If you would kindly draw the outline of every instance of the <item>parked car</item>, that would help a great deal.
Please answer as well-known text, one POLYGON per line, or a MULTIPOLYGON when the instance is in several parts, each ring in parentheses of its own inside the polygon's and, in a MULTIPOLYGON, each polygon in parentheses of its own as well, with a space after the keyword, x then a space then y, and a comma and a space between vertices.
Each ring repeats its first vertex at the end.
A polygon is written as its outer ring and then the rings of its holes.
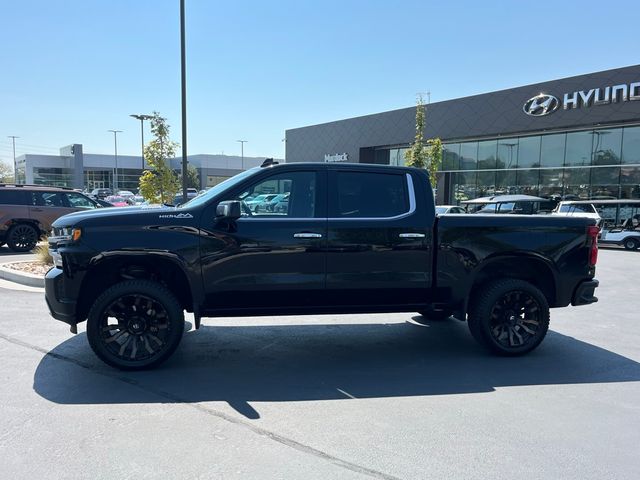
MULTIPOLYGON (((177 206, 182 204, 186 202, 183 201, 183 194, 181 190, 174 198, 172 204, 177 206)), ((187 190, 187 201, 188 201, 198 196, 198 191, 195 189, 190 188, 188 189, 187 190)))
POLYGON ((489 214, 525 214, 529 215, 541 213, 548 213, 556 207, 557 200, 540 197, 518 194, 512 195, 500 195, 478 198, 461 202, 466 208, 468 213, 489 214))
MULTIPOLYGON (((185 310, 193 313, 196 330, 202 317, 383 312, 417 312, 432 318, 454 317, 467 321, 473 338, 492 351, 507 356, 526 354, 542 343, 549 327, 549 308, 593 304, 598 281, 594 279, 598 249, 596 221, 586 218, 543 216, 436 215, 432 191, 426 170, 365 164, 297 163, 278 165, 265 161, 264 168, 256 167, 224 181, 181 207, 114 209, 97 214, 85 211, 58 218, 48 244, 56 265, 45 277, 46 300, 53 317, 67 323, 75 333, 79 322, 87 321, 86 337, 95 354, 109 365, 123 369, 141 369, 156 366, 171 356, 183 337, 185 310), (255 214, 242 199, 269 186, 286 184, 290 192, 287 216, 255 214)), ((563 348, 557 341, 551 348, 563 348)))
POLYGON ((112 195, 112 193, 111 189, 107 188, 97 188, 91 191, 91 195, 92 197, 104 200, 107 197, 112 195))
POLYGON ((261 194, 256 196, 250 200, 244 202, 247 208, 254 212, 258 211, 259 208, 264 204, 265 204, 277 196, 277 194, 261 194))
POLYGON ((133 198, 133 202, 135 206, 141 205, 147 203, 143 196, 141 195, 135 195, 133 198))
POLYGON ((442 205, 440 206, 435 206, 436 214, 440 215, 443 214, 461 214, 466 213, 465 209, 463 207, 452 205, 442 205))
POLYGON ((601 218, 594 206, 590 203, 567 201, 561 201, 552 212, 551 215, 562 216, 570 216, 594 219, 599 226, 601 218))
POLYGON ((126 199, 132 198, 135 196, 133 192, 125 190, 121 190, 117 192, 117 195, 126 199))
POLYGON ((99 207, 98 203, 79 192, 69 189, 54 187, 27 185, 0 184, 0 245, 6 243, 13 251, 24 252, 32 250, 36 245, 39 239, 50 231, 52 223, 59 217, 75 211, 95 209, 99 207))
POLYGON ((254 211, 257 212, 275 212, 276 205, 282 202, 288 202, 289 192, 285 193, 276 195, 272 198, 256 205, 254 211))
POLYGON ((105 200, 113 206, 118 207, 125 207, 130 205, 130 204, 125 197, 120 196, 116 195, 111 195, 113 196, 108 196, 105 200))

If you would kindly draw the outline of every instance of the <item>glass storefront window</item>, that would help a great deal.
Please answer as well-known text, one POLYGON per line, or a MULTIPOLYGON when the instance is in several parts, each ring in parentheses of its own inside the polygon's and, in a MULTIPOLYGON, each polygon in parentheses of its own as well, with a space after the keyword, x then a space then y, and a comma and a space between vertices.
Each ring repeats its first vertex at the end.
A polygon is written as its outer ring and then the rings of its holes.
POLYGON ((590 197, 596 199, 619 198, 620 167, 605 167, 603 168, 593 168, 591 174, 591 180, 590 197))
POLYGON ((516 182, 517 180, 517 193, 520 194, 532 195, 537 196, 538 194, 539 169, 523 169, 517 171, 516 182))
POLYGON ((567 133, 566 142, 565 166, 586 166, 590 165, 593 137, 592 132, 585 131, 587 132, 571 132, 567 133))
POLYGON ((453 181, 452 179, 454 196, 453 198, 455 204, 465 200, 470 200, 478 197, 476 189, 476 172, 460 172, 453 174, 453 181))
POLYGON ((481 197, 495 195, 495 177, 496 171, 478 171, 477 178, 477 196, 481 197))
POLYGON ((631 198, 636 199, 640 198, 640 167, 627 167, 623 166, 621 169, 620 179, 621 187, 621 198, 631 198))
POLYGON ((522 137, 519 139, 518 156, 518 167, 521 168, 540 167, 540 150, 541 136, 533 136, 531 137, 522 137))
POLYGON ((408 149, 404 148, 394 149, 389 150, 389 165, 402 166, 406 164, 405 154, 408 149))
POLYGON ((564 181, 563 168, 557 169, 544 169, 540 170, 539 189, 539 195, 545 197, 557 195, 562 195, 564 190, 564 181))
POLYGON ((478 142, 466 142, 460 144, 460 170, 475 170, 477 167, 477 158, 478 142))
POLYGON ((496 171, 496 184, 495 195, 517 194, 516 170, 512 169, 507 170, 500 170, 496 171))
POLYGON ((453 143, 451 144, 445 144, 443 149, 443 153, 442 164, 441 170, 446 171, 455 170, 459 169, 460 143, 453 143))
POLYGON ((566 134, 562 133, 563 134, 542 135, 541 148, 540 163, 542 167, 561 167, 564 165, 565 149, 565 144, 566 134))
POLYGON ((510 139, 502 139, 498 141, 497 152, 497 168, 517 168, 518 150, 518 138, 512 138, 510 139))
POLYGON ((478 169, 496 169, 497 144, 497 140, 489 140, 487 141, 482 141, 478 143, 478 169))
POLYGON ((623 130, 623 137, 621 161, 624 164, 640 164, 640 127, 625 127, 623 130))
POLYGON ((593 144, 593 165, 615 165, 620 163, 622 136, 622 129, 613 129, 609 130, 596 130, 592 132, 594 137, 593 144))

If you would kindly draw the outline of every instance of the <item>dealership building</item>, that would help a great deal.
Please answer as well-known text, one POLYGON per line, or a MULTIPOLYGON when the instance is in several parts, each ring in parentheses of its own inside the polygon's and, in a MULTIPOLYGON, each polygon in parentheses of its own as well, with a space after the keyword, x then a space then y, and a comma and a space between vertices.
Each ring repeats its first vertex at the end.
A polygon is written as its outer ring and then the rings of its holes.
MULTIPOLYGON (((137 191, 143 168, 141 156, 113 155, 83 153, 83 144, 73 144, 60 149, 60 155, 25 154, 16 158, 17 174, 16 179, 17 183, 37 184, 85 189, 106 188, 137 191)), ((247 157, 223 155, 198 154, 187 157, 189 164, 197 168, 202 189, 210 187, 244 170, 261 164, 266 157, 247 157)), ((181 158, 170 159, 171 167, 177 172, 181 172, 181 158)))
MULTIPOLYGON (((569 199, 640 198, 640 65, 636 65, 430 104, 426 105, 425 139, 440 137, 444 144, 443 160, 438 177, 437 202, 442 204, 496 194, 526 194, 569 199)), ((286 134, 286 162, 347 162, 404 165, 404 154, 415 136, 415 106, 381 113, 288 130, 286 134)))

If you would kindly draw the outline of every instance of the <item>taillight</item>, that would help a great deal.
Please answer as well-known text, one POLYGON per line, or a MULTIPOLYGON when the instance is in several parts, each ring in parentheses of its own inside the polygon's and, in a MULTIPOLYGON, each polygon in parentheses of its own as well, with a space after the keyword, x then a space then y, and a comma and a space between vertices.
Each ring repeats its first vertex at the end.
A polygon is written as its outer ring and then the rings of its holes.
POLYGON ((595 266, 597 262, 598 254, 598 244, 599 226, 592 225, 587 227, 587 235, 590 241, 589 266, 595 266))

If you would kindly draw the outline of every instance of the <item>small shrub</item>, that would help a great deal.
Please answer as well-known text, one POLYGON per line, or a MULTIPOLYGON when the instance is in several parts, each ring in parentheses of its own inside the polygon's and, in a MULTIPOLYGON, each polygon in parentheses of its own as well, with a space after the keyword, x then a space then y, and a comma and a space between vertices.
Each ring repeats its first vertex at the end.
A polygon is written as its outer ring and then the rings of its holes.
POLYGON ((39 243, 33 251, 36 256, 36 262, 46 265, 53 265, 53 259, 50 254, 49 249, 49 245, 46 240, 39 243))

